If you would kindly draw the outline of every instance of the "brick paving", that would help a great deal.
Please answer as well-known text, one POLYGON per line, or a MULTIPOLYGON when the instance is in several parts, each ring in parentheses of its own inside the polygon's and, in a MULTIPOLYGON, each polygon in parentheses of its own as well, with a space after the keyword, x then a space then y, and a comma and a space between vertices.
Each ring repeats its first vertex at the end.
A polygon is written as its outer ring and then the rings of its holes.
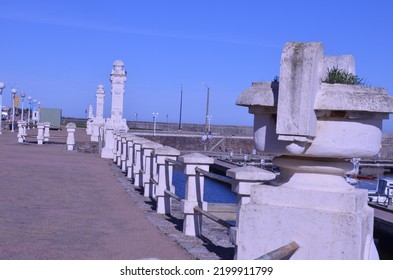
MULTIPOLYGON (((16 133, 5 131, 0 137, 0 259, 36 259, 40 260, 51 259, 69 259, 73 260, 86 259, 147 259, 151 258, 166 259, 191 259, 195 258, 172 238, 158 229, 139 208, 113 170, 111 161, 100 159, 98 155, 67 150, 64 144, 51 144, 39 145, 32 143, 17 143, 16 133)), ((77 130, 76 139, 87 140, 84 130, 77 130)), ((65 131, 57 132, 51 131, 51 135, 65 135, 65 131)), ((58 138, 56 142, 65 142, 65 139, 58 138)))

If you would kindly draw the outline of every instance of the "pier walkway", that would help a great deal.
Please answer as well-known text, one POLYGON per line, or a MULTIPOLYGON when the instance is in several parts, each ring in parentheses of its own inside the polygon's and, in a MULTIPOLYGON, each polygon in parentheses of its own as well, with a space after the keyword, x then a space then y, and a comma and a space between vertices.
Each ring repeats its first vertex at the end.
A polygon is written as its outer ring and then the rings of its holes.
MULTIPOLYGON (((39 145, 31 143, 17 143, 17 132, 4 131, 0 138, 0 259, 69 259, 73 260, 86 259, 193 259, 193 256, 149 221, 145 214, 138 208, 112 170, 110 161, 101 159, 98 154, 79 153, 75 151, 67 151, 65 144, 49 144, 39 145)), ((76 140, 83 138, 88 139, 85 131, 77 129, 76 140)), ((65 135, 66 131, 58 132, 50 132, 65 135)))

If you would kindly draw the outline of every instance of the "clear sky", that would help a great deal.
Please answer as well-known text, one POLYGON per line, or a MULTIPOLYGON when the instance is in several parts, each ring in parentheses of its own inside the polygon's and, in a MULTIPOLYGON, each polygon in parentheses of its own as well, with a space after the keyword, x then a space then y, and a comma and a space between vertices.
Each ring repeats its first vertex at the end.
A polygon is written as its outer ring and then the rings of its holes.
MULTIPOLYGON (((165 121, 178 122, 181 84, 183 85, 183 122, 204 124, 205 118, 207 88, 203 82, 210 86, 210 112, 212 124, 252 125, 253 121, 246 108, 234 105, 238 95, 254 81, 270 81, 279 74, 280 58, 284 44, 288 41, 309 42, 314 41, 323 42, 326 55, 337 55, 352 54, 355 58, 358 76, 366 78, 369 85, 383 87, 393 94, 393 0, 375 0, 283 1, 243 0, 239 1, 211 0, 188 1, 184 0, 118 0, 114 1, 86 0, 17 0, 9 1, 1 0, 0 5, 0 78, 7 86, 3 93, 3 104, 10 105, 10 88, 14 87, 40 101, 45 108, 62 108, 63 116, 86 117, 85 111, 90 104, 95 105, 95 92, 98 84, 103 84, 106 92, 105 113, 109 117, 110 99, 110 84, 109 77, 114 59, 123 59, 127 72, 126 93, 124 99, 124 116, 131 121, 138 112, 138 119, 151 121, 153 112, 159 112, 158 121, 165 121)), ((392 120, 384 122, 384 130, 393 132, 393 115, 392 120)))

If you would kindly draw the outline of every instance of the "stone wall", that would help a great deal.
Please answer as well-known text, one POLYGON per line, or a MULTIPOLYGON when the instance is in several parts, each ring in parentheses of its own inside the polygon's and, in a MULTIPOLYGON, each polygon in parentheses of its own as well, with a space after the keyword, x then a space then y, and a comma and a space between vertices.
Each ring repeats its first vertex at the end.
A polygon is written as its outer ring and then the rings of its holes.
POLYGON ((384 133, 382 137, 381 146, 381 150, 378 156, 380 158, 378 159, 389 160, 387 159, 393 160, 393 133, 384 133))
POLYGON ((197 136, 175 135, 155 135, 157 136, 143 134, 143 137, 166 146, 170 146, 174 148, 179 150, 196 151, 210 151, 218 153, 227 153, 229 154, 232 150, 234 153, 245 154, 252 154, 254 147, 254 143, 252 138, 224 137, 215 137, 210 141, 202 141, 201 137, 197 136))

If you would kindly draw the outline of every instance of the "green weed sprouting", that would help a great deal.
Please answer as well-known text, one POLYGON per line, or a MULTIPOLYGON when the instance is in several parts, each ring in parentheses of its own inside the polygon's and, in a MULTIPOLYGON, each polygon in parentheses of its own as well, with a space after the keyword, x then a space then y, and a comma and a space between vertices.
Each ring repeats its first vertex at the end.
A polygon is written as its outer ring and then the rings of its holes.
POLYGON ((323 83, 336 84, 340 84, 359 85, 365 85, 366 83, 364 79, 365 78, 360 78, 356 75, 355 75, 337 67, 333 67, 332 69, 328 68, 326 79, 322 81, 323 83))

